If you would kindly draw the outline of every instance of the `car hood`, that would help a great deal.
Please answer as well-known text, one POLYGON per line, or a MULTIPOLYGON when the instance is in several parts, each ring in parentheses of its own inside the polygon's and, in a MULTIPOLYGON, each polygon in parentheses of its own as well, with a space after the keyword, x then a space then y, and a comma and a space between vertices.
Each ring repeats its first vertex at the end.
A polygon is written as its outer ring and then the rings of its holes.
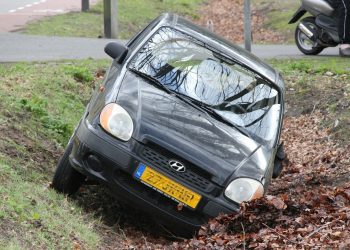
POLYGON ((134 127, 133 138, 142 143, 146 144, 151 142, 162 148, 199 167, 212 176, 211 180, 219 185, 223 185, 234 172, 238 168, 259 148, 260 144, 242 134, 237 130, 226 124, 216 120, 206 113, 181 100, 177 97, 162 90, 150 84, 142 78, 128 71, 125 76, 117 97, 117 102, 129 112, 134 122, 134 127))

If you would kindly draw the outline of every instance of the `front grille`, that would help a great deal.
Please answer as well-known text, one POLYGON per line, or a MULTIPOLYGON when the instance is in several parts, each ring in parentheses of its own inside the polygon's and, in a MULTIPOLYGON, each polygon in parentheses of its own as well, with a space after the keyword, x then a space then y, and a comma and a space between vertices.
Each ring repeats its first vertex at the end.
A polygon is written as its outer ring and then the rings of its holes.
POLYGON ((156 167, 162 170, 168 174, 173 176, 200 190, 207 192, 212 191, 213 187, 212 183, 208 180, 210 177, 208 174, 203 172, 201 176, 198 172, 201 170, 195 169, 194 165, 188 162, 177 156, 170 153, 163 149, 161 149, 162 153, 159 152, 149 147, 142 145, 140 151, 140 156, 151 166, 156 167), (186 172, 177 172, 169 166, 169 159, 174 159, 179 161, 183 163, 186 168, 186 172))

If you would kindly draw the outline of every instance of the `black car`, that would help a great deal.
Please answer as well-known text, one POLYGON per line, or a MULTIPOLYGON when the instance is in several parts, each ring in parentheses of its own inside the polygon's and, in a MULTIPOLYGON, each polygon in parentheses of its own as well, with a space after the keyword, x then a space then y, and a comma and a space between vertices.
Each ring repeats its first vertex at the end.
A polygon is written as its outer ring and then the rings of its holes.
POLYGON ((125 45, 113 42, 106 46, 105 51, 114 59, 104 79, 103 86, 95 91, 80 122, 70 140, 63 156, 58 164, 52 185, 57 191, 69 194, 75 193, 86 179, 94 179, 107 185, 117 197, 145 211, 167 227, 182 233, 193 232, 211 217, 239 210, 241 202, 264 196, 272 176, 277 177, 282 168, 283 148, 279 144, 284 110, 284 82, 279 73, 248 52, 174 14, 163 14, 152 22, 125 45))

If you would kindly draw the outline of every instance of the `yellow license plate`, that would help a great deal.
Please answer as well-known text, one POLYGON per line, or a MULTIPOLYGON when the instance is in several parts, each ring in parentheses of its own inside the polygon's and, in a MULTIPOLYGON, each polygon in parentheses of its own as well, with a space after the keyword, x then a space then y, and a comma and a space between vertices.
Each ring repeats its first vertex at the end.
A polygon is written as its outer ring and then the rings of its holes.
POLYGON ((202 196, 194 192, 180 184, 172 180, 149 167, 144 165, 145 164, 140 164, 134 175, 134 177, 140 180, 144 183, 154 188, 167 196, 192 208, 196 208, 202 196))

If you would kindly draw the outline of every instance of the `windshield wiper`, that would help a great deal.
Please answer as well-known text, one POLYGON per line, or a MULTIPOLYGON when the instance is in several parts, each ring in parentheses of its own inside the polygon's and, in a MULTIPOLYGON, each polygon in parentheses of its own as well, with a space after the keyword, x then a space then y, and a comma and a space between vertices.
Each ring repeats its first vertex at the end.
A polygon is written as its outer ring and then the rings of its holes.
POLYGON ((219 62, 224 62, 230 65, 233 65, 237 63, 238 62, 230 58, 226 57, 221 54, 217 52, 213 52, 213 56, 218 59, 221 61, 219 62))
POLYGON ((198 107, 203 111, 210 115, 216 119, 221 121, 230 126, 235 128, 237 130, 242 134, 250 138, 252 138, 252 137, 248 131, 241 126, 238 125, 233 123, 226 118, 216 112, 215 109, 212 108, 206 104, 202 102, 184 94, 179 93, 175 93, 177 97, 178 97, 183 100, 186 98, 188 100, 192 103, 196 105, 196 107, 198 107))
POLYGON ((170 94, 171 93, 173 93, 173 91, 172 91, 166 87, 160 82, 155 78, 145 73, 132 68, 129 68, 130 71, 138 75, 139 76, 148 80, 155 86, 161 89, 170 94))
POLYGON ((250 138, 251 138, 251 135, 242 127, 235 124, 231 122, 227 119, 216 112, 215 110, 204 103, 193 98, 189 96, 169 89, 156 79, 149 75, 145 73, 132 68, 129 68, 130 71, 150 81, 154 85, 159 88, 163 90, 169 94, 172 94, 183 101, 190 105, 195 107, 195 108, 199 109, 215 118, 215 119, 219 120, 232 127, 233 127, 241 133, 250 138))

